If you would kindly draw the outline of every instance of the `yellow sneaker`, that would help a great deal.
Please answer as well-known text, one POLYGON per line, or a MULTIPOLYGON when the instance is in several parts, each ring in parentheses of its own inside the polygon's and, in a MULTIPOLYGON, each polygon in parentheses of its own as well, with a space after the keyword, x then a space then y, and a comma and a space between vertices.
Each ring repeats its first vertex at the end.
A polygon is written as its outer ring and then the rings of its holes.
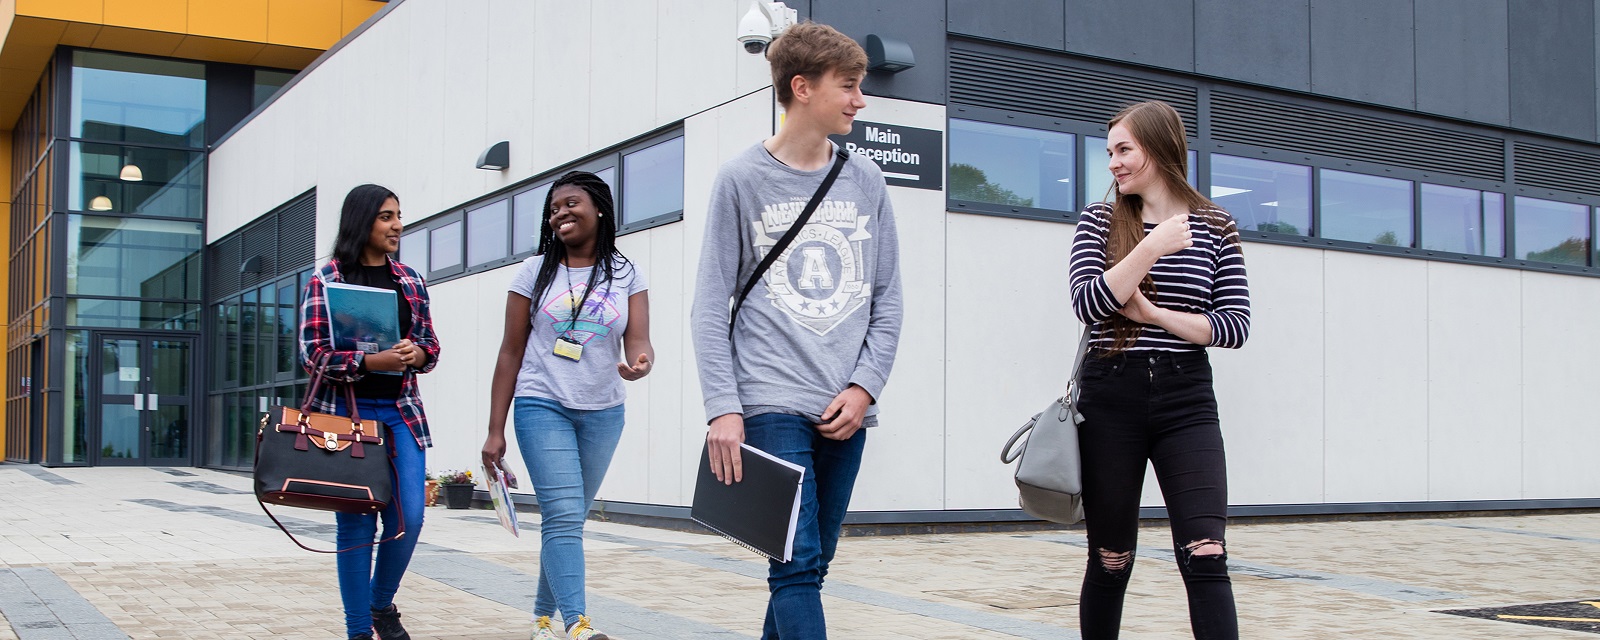
POLYGON ((568 635, 571 640, 611 640, 609 636, 592 628, 590 619, 586 616, 580 616, 579 621, 568 630, 568 635))
POLYGON ((554 630, 553 624, 549 616, 542 616, 537 619, 535 630, 530 634, 530 640, 560 640, 560 636, 554 630))

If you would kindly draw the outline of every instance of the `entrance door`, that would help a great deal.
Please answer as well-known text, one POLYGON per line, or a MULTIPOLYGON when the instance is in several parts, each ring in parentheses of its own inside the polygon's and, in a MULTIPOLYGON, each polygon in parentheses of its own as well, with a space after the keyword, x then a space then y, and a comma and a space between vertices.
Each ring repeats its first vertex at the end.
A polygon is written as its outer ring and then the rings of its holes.
POLYGON ((194 416, 191 367, 192 363, 193 339, 185 337, 145 336, 101 333, 97 338, 97 406, 98 463, 104 465, 188 466, 192 464, 190 429, 194 416))

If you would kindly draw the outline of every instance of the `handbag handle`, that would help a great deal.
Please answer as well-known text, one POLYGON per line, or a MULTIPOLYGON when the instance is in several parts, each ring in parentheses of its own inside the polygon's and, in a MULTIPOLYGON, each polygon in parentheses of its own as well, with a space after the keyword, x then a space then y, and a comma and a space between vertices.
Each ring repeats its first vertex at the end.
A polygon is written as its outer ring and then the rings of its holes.
MULTIPOLYGON (((303 426, 307 419, 306 416, 313 412, 313 403, 321 386, 323 379, 327 377, 326 370, 327 364, 333 355, 329 351, 319 360, 314 375, 312 375, 308 390, 301 406, 300 420, 303 426)), ((344 384, 343 386, 350 415, 353 433, 362 433, 360 413, 352 385, 344 384)), ((333 384, 337 384, 336 380, 333 384)))
MULTIPOLYGON (((1086 356, 1091 339, 1092 331, 1092 325, 1086 325, 1081 335, 1072 367, 1072 372, 1062 399, 1073 405, 1077 400, 1078 383, 1081 377, 1081 369, 1086 356)), ((1021 438, 1035 427, 1042 414, 1031 419, 1011 436, 1003 447, 1000 456, 1002 463, 1009 464, 1021 456, 1025 448, 1025 441, 1021 438), (1024 443, 1024 447, 1016 447, 1019 441, 1024 443)))

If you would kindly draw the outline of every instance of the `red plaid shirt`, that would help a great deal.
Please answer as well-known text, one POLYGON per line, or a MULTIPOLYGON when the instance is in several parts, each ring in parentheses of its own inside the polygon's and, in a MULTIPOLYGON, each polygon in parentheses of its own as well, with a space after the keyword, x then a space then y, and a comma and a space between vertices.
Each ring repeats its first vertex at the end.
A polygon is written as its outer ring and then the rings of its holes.
MULTIPOLYGON (((343 283, 337 260, 331 260, 312 277, 303 295, 301 304, 300 349, 302 367, 310 374, 316 375, 317 362, 328 356, 322 375, 331 382, 351 383, 365 376, 360 367, 365 354, 359 351, 337 351, 333 349, 324 284, 328 282, 343 283)), ((396 407, 420 448, 431 447, 432 443, 416 379, 417 374, 430 372, 437 365, 440 349, 431 320, 428 295, 422 277, 409 267, 395 260, 389 259, 390 271, 410 305, 412 316, 411 330, 406 337, 427 353, 427 361, 421 369, 408 367, 403 373, 402 389, 396 407)), ((324 385, 311 403, 314 410, 330 414, 336 411, 335 399, 342 393, 340 385, 324 385)))

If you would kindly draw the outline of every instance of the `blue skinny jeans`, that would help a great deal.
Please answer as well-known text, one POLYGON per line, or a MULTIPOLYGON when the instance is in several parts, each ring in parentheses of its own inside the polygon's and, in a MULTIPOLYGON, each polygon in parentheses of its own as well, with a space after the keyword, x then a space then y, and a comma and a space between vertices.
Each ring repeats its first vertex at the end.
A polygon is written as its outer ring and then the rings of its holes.
POLYGON ((769 603, 761 640, 822 640, 826 638, 826 627, 820 594, 822 585, 835 551, 861 462, 868 429, 859 429, 849 440, 839 441, 825 438, 807 418, 785 414, 762 414, 745 419, 745 443, 804 468, 800 511, 790 563, 769 562, 769 603))
MULTIPOLYGON (((424 501, 425 455, 401 417, 394 399, 356 398, 361 418, 376 420, 387 426, 395 457, 391 459, 396 473, 395 498, 382 512, 382 538, 393 536, 398 528, 399 516, 397 505, 404 506, 405 537, 377 545, 376 566, 373 561, 373 545, 336 554, 339 583, 348 637, 372 632, 372 610, 386 608, 391 604, 417 544, 424 519, 424 501)), ((336 513, 336 543, 340 549, 376 540, 378 515, 336 513)), ((337 415, 350 415, 345 401, 340 398, 336 411, 337 415)))
POLYGON ((567 626, 575 624, 586 611, 583 529, 587 514, 609 466, 624 427, 624 406, 595 410, 572 410, 551 399, 536 397, 518 397, 514 399, 513 417, 516 436, 541 512, 541 540, 539 582, 533 613, 535 617, 562 615, 567 626))

